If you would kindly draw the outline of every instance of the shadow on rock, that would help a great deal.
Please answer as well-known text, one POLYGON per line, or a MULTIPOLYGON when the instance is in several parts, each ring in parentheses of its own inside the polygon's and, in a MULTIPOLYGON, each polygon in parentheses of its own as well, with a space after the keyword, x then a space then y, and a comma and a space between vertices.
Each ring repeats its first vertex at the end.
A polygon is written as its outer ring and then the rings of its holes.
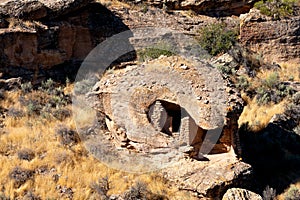
POLYGON ((248 124, 243 124, 239 131, 243 153, 242 157, 244 161, 252 165, 254 170, 253 189, 260 193, 265 189, 268 185, 273 188, 279 193, 283 192, 289 185, 300 180, 300 136, 298 132, 300 117, 300 106, 296 104, 287 109, 284 114, 279 115, 275 115, 266 128, 258 132, 252 132, 248 124))
MULTIPOLYGON (((68 78, 74 80, 78 69, 85 58, 95 47, 106 39, 116 34, 129 30, 128 26, 123 23, 121 19, 105 7, 99 3, 89 3, 83 7, 66 7, 62 7, 52 12, 48 12, 50 16, 44 16, 37 21, 19 18, 11 19, 9 28, 3 29, 0 35, 0 50, 1 62, 0 73, 3 73, 3 77, 7 78, 20 76, 24 79, 33 80, 33 84, 39 83, 47 78, 51 78, 55 80, 64 81, 68 78)), ((120 59, 123 61, 130 58, 124 56, 120 59)), ((131 54, 130 59, 135 58, 135 52, 131 54)), ((18 4, 17 1, 12 3, 18 4)))

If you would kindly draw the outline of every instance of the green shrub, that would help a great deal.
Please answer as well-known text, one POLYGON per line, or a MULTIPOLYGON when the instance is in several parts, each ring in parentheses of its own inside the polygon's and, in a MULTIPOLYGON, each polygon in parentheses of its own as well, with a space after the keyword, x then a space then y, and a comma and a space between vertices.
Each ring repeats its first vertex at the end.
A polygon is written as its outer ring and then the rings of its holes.
POLYGON ((261 105, 270 103, 271 102, 278 103, 284 98, 287 96, 294 94, 294 90, 280 82, 279 76, 277 72, 274 72, 269 75, 266 79, 261 81, 261 86, 257 88, 256 93, 257 94, 256 98, 257 102, 261 105))
POLYGON ((251 84, 248 80, 246 76, 241 76, 239 77, 238 77, 236 85, 237 88, 244 91, 248 90, 248 89, 251 85, 251 84))
POLYGON ((279 84, 280 81, 279 77, 280 78, 278 73, 276 72, 271 73, 265 80, 262 80, 262 84, 263 86, 268 88, 271 89, 275 87, 279 84))
POLYGON ((137 53, 140 61, 143 62, 150 59, 154 59, 158 58, 162 55, 167 56, 171 56, 175 54, 174 49, 171 44, 169 44, 165 42, 158 42, 157 44, 151 47, 148 47, 144 49, 138 50, 138 52, 137 53))
POLYGON ((223 23, 214 23, 216 24, 211 24, 199 30, 200 36, 198 40, 201 47, 208 51, 208 53, 214 56, 220 53, 224 53, 228 51, 235 44, 237 37, 237 31, 235 31, 227 29, 225 24, 223 23))
POLYGON ((257 2, 256 2, 254 6, 258 9, 259 9, 261 13, 267 15, 267 16, 271 16, 275 19, 280 19, 280 18, 289 16, 294 15, 294 7, 297 1, 298 0, 262 0, 257 2))
POLYGON ((32 91, 33 87, 31 83, 32 82, 27 82, 22 84, 21 85, 21 89, 22 93, 27 93, 32 91))

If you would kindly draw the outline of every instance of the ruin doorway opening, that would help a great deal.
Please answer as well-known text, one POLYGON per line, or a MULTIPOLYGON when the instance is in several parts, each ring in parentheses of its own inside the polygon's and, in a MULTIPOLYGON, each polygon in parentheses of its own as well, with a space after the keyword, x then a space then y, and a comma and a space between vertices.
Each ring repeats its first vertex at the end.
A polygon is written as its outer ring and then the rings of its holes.
POLYGON ((178 132, 179 132, 180 128, 181 120, 181 109, 180 105, 166 101, 162 100, 157 100, 149 107, 149 111, 147 115, 149 122, 153 125, 155 129, 170 136, 173 136, 173 133, 178 132))

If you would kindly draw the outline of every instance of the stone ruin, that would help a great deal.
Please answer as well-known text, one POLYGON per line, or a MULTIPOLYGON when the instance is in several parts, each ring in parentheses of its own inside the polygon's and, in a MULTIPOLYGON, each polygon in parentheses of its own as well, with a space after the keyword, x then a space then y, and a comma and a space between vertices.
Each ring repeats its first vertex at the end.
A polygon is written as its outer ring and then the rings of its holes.
POLYGON ((237 130, 238 126, 237 121, 243 107, 241 99, 235 91, 230 88, 217 70, 206 63, 195 63, 173 56, 171 57, 162 57, 153 61, 129 66, 125 68, 106 73, 94 87, 92 94, 98 100, 93 100, 94 104, 92 107, 105 116, 105 123, 108 130, 103 138, 97 140, 106 140, 114 146, 109 145, 111 152, 118 148, 118 156, 130 154, 134 152, 137 156, 142 155, 152 156, 160 154, 172 160, 177 160, 186 156, 198 160, 206 160, 203 154, 215 154, 226 153, 233 149, 239 155, 237 130))

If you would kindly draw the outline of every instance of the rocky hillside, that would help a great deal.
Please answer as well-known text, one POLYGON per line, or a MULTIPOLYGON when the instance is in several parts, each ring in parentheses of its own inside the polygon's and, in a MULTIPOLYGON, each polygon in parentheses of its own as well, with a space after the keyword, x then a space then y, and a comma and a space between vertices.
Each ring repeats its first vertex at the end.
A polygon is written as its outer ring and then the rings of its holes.
MULTIPOLYGON (((0 0, 0 153, 1 183, 0 199, 47 199, 51 198, 80 199, 267 199, 278 197, 296 199, 300 197, 298 186, 300 160, 299 143, 300 21, 299 16, 288 15, 284 17, 268 16, 261 10, 253 8, 255 1, 225 0, 182 1, 138 0, 111 1, 79 0, 0 0)), ((300 10, 295 3, 296 9, 295 14, 300 10)))

